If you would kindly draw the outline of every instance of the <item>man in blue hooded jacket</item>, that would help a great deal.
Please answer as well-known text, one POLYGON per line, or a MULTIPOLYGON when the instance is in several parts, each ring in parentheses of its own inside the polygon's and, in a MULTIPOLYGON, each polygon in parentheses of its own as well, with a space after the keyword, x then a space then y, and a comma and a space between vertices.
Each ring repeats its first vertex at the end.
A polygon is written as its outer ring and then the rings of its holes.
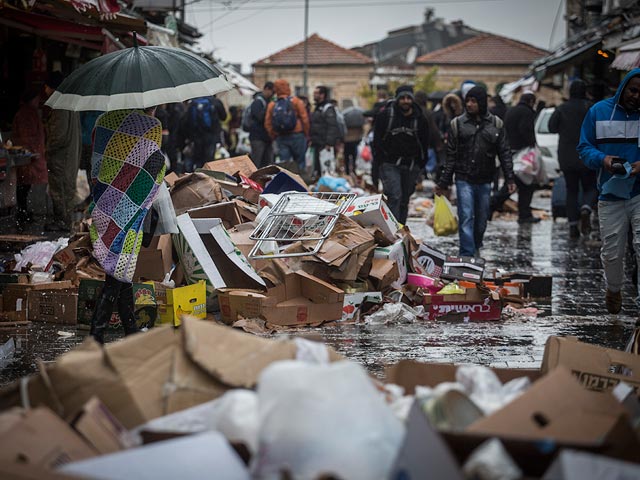
POLYGON ((637 259, 640 260, 640 175, 640 103, 640 69, 636 68, 627 74, 619 86, 614 97, 599 102, 590 108, 582 124, 580 142, 577 149, 584 164, 588 167, 598 171, 598 182, 599 198, 598 207, 602 244, 601 255, 606 285, 606 305, 609 312, 616 315, 621 309, 622 301, 621 290, 623 282, 623 261, 629 229, 633 232, 633 243, 637 259))

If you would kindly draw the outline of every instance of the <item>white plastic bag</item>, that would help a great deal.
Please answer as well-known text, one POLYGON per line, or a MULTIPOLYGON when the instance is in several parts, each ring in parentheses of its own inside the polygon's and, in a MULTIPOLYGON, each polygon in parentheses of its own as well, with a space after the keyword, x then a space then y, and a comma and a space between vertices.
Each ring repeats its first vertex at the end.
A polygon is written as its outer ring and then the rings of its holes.
POLYGON ((336 162, 334 150, 333 148, 328 149, 324 148, 319 152, 319 158, 321 173, 322 176, 328 175, 331 176, 335 176, 336 172, 336 162))
POLYGON ((159 187, 157 195, 152 204, 152 208, 156 210, 158 214, 158 222, 153 235, 174 234, 178 234, 177 221, 175 210, 171 198, 168 188, 165 182, 162 182, 159 187))
POLYGON ((282 470, 289 470, 292 479, 315 479, 324 474, 352 480, 365 480, 386 479, 404 436, 404 427, 389 408, 363 368, 355 363, 346 361, 323 365, 317 365, 293 361, 274 362, 261 373, 257 389, 259 401, 260 419, 258 454, 252 459, 252 474, 259 479, 282 479, 282 470))
POLYGON ((489 415, 509 403, 525 391, 527 390, 531 383, 527 377, 520 377, 503 384, 492 370, 484 366, 472 365, 464 365, 459 367, 456 372, 456 381, 463 385, 465 391, 473 402, 481 408, 485 415, 489 415))

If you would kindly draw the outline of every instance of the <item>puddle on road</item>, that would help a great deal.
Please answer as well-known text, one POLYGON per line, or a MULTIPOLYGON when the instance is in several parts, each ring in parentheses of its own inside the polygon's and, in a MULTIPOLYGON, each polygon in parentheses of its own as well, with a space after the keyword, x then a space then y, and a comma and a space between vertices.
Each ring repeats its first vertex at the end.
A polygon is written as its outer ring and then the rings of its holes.
MULTIPOLYGON (((386 365, 405 359, 440 362, 471 363, 518 368, 539 368, 547 336, 552 335, 573 335, 584 341, 615 348, 623 348, 632 331, 637 313, 631 283, 625 285, 623 311, 619 316, 608 315, 604 307, 602 273, 599 260, 599 246, 597 242, 569 242, 567 224, 544 221, 535 225, 520 226, 514 221, 494 221, 489 223, 482 254, 489 268, 553 275, 553 302, 537 305, 544 312, 534 319, 511 319, 501 322, 421 322, 412 324, 368 326, 347 325, 304 330, 298 335, 325 341, 346 357, 359 362, 374 374, 380 376, 386 365)), ((36 371, 37 360, 50 361, 82 341, 88 330, 44 324, 33 324, 28 328, 0 329, 0 343, 15 337, 16 345, 13 363, 0 370, 0 384, 5 384, 23 375, 36 371), (73 332, 74 336, 66 338, 57 335, 58 330, 73 332)), ((433 238, 423 220, 410 220, 409 226, 417 237, 428 238, 431 244, 449 254, 457 254, 457 237, 433 238)))

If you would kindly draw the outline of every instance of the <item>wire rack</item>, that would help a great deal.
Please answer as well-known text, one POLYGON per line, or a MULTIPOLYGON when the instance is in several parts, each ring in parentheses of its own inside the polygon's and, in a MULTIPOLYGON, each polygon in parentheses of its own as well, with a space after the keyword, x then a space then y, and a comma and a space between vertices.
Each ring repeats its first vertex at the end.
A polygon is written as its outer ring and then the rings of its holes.
POLYGON ((339 216, 356 199, 356 194, 328 192, 314 193, 288 192, 282 194, 280 198, 252 233, 249 237, 256 242, 249 254, 251 259, 278 258, 311 255, 317 253, 334 228, 339 216), (305 252, 284 252, 285 248, 295 242, 305 242, 305 252))

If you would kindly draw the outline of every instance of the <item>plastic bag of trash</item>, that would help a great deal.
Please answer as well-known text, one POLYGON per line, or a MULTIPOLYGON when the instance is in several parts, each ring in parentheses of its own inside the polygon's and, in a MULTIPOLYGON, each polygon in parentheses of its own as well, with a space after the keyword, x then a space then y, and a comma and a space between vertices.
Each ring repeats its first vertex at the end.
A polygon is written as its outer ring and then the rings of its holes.
POLYGON ((441 195, 435 195, 434 222, 433 227, 435 235, 442 236, 452 235, 458 232, 458 220, 448 199, 441 195))
POLYGON ((350 192, 351 188, 347 180, 343 178, 325 175, 320 178, 317 184, 317 192, 323 187, 329 190, 335 192, 344 192, 342 193, 350 192))
POLYGON ((492 370, 486 367, 477 365, 464 365, 459 367, 456 372, 456 380, 462 385, 472 401, 481 408, 485 415, 493 413, 512 401, 527 390, 532 382, 525 376, 511 380, 503 385, 500 380, 492 370))
POLYGON ((441 295, 461 294, 465 294, 466 290, 464 287, 459 286, 456 282, 453 282, 448 284, 438 291, 437 293, 441 295))
POLYGON ((415 322, 417 318, 424 315, 424 307, 422 306, 411 307, 408 305, 401 302, 397 303, 387 303, 383 305, 383 308, 368 316, 366 316, 364 320, 366 325, 378 325, 394 323, 411 323, 415 322))
POLYGON ((58 251, 68 246, 68 238, 60 238, 56 241, 48 241, 38 242, 28 246, 19 253, 14 255, 16 261, 16 265, 14 271, 19 272, 30 265, 32 271, 44 271, 49 265, 54 254, 58 251))
POLYGON ((483 443, 473 451, 463 466, 463 471, 466 477, 481 480, 514 480, 522 478, 522 472, 508 453, 502 444, 499 439, 492 439, 483 443))
POLYGON ((289 472, 288 478, 303 479, 314 479, 325 475, 354 480, 386 479, 404 436, 404 427, 389 408, 363 368, 355 363, 346 361, 323 365, 315 365, 302 362, 283 361, 273 363, 262 372, 258 383, 259 415, 260 420, 258 453, 252 460, 252 472, 257 479, 280 479, 284 470, 289 472))

